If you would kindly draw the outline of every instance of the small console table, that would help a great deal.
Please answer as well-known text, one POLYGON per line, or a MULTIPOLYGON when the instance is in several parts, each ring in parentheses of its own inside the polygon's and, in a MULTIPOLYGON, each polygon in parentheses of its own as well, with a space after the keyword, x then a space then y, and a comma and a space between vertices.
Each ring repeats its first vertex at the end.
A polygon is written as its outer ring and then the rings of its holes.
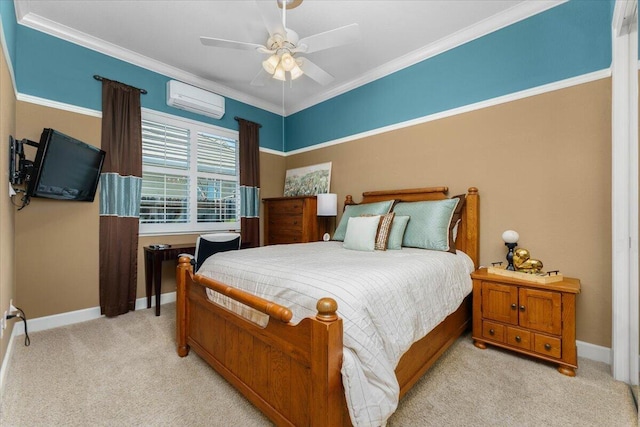
POLYGON ((156 316, 160 316, 161 279, 162 265, 162 261, 169 260, 173 260, 177 263, 177 258, 179 254, 184 253, 195 254, 195 245, 191 244, 179 244, 163 249, 157 249, 146 246, 144 248, 145 272, 145 279, 147 303, 147 308, 151 308, 152 283, 154 286, 156 300, 155 305, 155 312, 156 316))

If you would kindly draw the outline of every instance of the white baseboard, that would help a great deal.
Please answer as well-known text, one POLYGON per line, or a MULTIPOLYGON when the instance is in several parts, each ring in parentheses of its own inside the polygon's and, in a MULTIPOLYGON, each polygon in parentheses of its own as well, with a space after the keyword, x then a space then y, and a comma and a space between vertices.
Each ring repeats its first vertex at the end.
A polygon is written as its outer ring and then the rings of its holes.
MULTIPOLYGON (((103 317, 100 313, 100 307, 86 309, 28 320, 28 328, 29 332, 35 332, 78 323, 103 317)), ((576 341, 577 346, 578 356, 611 365, 611 348, 580 341, 576 341)), ((4 382, 7 370, 7 366, 11 356, 15 338, 24 334, 24 326, 23 322, 15 323, 0 371, 0 400, 4 389, 4 382)), ((161 295, 161 305, 176 301, 176 292, 166 293, 161 295)), ((137 298, 135 306, 136 310, 146 309, 146 298, 137 298)), ((152 308, 155 307, 155 299, 152 299, 152 308)))
MULTIPOLYGON (((100 312, 100 306, 91 308, 32 319, 28 319, 28 332, 35 332, 78 323, 103 317, 100 312)), ((176 292, 167 293, 161 294, 161 305, 176 301, 176 292)), ((24 325, 22 321, 14 325, 12 337, 24 334, 24 325)), ((146 297, 136 299, 135 310, 147 309, 146 297)), ((155 298, 152 298, 152 308, 155 307, 155 298)))
POLYGON ((607 347, 597 345, 581 341, 576 341, 578 357, 589 359, 594 361, 603 362, 611 366, 611 349, 607 347))

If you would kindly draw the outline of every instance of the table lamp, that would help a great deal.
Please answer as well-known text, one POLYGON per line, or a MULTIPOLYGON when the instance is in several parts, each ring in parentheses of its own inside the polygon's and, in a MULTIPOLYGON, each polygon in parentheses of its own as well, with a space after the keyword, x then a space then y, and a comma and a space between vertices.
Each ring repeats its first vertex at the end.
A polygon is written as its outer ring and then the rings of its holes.
MULTIPOLYGON (((329 230, 328 223, 328 218, 337 216, 337 194, 333 193, 321 193, 317 195, 317 216, 325 217, 325 230, 329 230)), ((323 238, 324 241, 328 241, 330 237, 329 233, 324 233, 323 238)))
POLYGON ((508 248, 508 252, 506 257, 508 264, 506 269, 512 271, 516 271, 514 266, 513 261, 514 250, 517 245, 519 239, 519 235, 516 231, 512 230, 507 230, 502 233, 502 238, 508 248))

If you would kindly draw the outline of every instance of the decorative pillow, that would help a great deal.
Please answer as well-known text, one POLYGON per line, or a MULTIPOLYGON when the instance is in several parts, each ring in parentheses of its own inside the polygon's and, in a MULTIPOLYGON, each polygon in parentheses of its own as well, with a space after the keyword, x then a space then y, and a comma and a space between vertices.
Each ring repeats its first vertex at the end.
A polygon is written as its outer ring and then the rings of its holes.
POLYGON ((390 212, 394 202, 394 200, 380 202, 355 205, 347 205, 344 211, 339 224, 334 233, 332 240, 340 241, 344 240, 349 218, 368 214, 371 215, 384 215, 390 212))
POLYGON ((444 200, 399 203, 395 206, 394 211, 397 215, 409 215, 411 219, 407 226, 403 239, 402 246, 444 251, 453 251, 455 254, 455 247, 451 243, 450 233, 452 228, 452 223, 455 210, 460 201, 460 198, 442 199, 444 200))
POLYGON ((449 230, 449 252, 456 253, 455 244, 457 237, 459 224, 461 221, 462 215, 462 211, 464 207, 466 200, 466 196, 463 194, 452 197, 451 199, 458 199, 459 201, 454 211, 452 219, 450 223, 449 230))
POLYGON ((349 249, 363 251, 374 251, 376 241, 376 237, 381 216, 378 215, 374 216, 349 217, 343 245, 344 249, 349 249))
POLYGON ((396 214, 394 217, 390 231, 387 243, 387 249, 392 250, 397 250, 401 249, 402 245, 403 237, 405 233, 406 228, 410 218, 409 216, 400 216, 396 214))
POLYGON ((389 235, 395 214, 392 212, 382 216, 380 220, 379 226, 376 238, 375 249, 376 250, 386 251, 387 247, 389 235))

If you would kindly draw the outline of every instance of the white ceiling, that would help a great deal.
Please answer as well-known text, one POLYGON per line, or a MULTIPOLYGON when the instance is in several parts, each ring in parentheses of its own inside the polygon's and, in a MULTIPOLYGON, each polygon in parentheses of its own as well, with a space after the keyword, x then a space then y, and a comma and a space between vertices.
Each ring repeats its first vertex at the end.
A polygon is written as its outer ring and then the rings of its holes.
MULTIPOLYGON (((216 1, 176 0, 172 1, 128 0, 15 0, 16 14, 19 23, 166 75, 279 114, 289 115, 495 30, 557 5, 563 1, 484 0, 410 1, 303 0, 300 6, 287 12, 286 24, 302 38, 353 23, 359 23, 361 37, 358 42, 305 55, 312 61, 334 76, 335 80, 327 86, 322 86, 306 76, 284 83, 271 79, 262 87, 251 86, 250 82, 261 69, 261 62, 268 56, 254 51, 245 51, 203 46, 198 37, 204 36, 265 44, 268 34, 254 0, 216 1)), ((277 9, 276 0, 258 0, 272 2, 277 9)))

